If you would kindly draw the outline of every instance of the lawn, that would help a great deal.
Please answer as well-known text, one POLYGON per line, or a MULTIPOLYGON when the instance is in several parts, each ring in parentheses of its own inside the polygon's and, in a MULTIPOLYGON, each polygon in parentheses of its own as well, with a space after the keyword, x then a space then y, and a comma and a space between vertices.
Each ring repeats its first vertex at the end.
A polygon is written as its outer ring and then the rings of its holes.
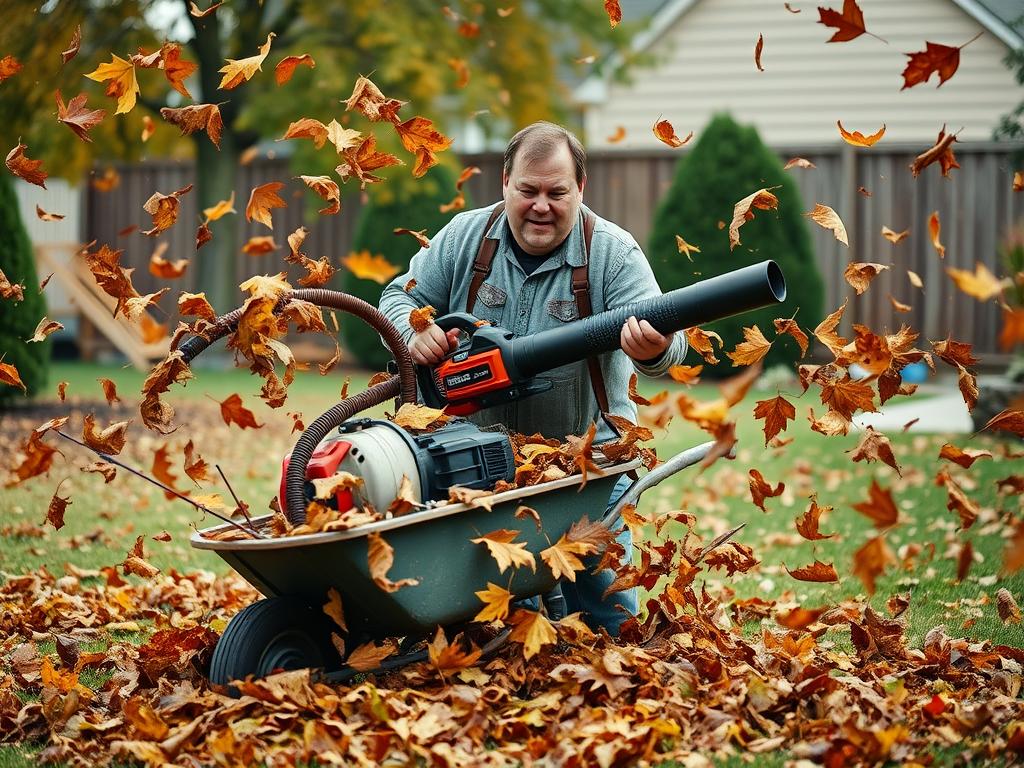
MULTIPOLYGON (((918 647, 929 630, 943 623, 951 636, 1024 647, 1022 625, 1004 625, 996 613, 995 592, 1005 586, 1020 602, 1024 595, 1024 572, 1008 575, 1001 571, 1010 519, 1021 514, 1022 496, 999 495, 996 480, 1020 472, 1022 443, 981 435, 888 434, 901 472, 879 463, 852 462, 850 455, 860 436, 826 437, 810 430, 806 415, 813 393, 796 400, 798 389, 783 392, 797 403, 797 418, 782 436, 793 440, 782 448, 765 448, 761 424, 751 416, 756 401, 775 396, 777 391, 752 391, 732 412, 738 416, 736 458, 719 461, 703 473, 692 467, 647 493, 640 510, 653 513, 684 509, 696 515, 695 534, 707 540, 744 522, 735 540, 751 547, 761 563, 746 573, 727 578, 722 571, 701 572, 694 587, 704 586, 726 605, 754 598, 775 602, 775 608, 832 606, 853 599, 864 599, 885 616, 887 598, 898 593, 909 597, 907 640, 918 647), (866 500, 872 479, 893 493, 901 519, 885 538, 902 563, 880 577, 873 597, 853 572, 854 553, 878 531, 852 505, 866 500), (960 531, 958 515, 946 508, 946 489, 933 483, 940 447, 946 442, 992 452, 968 470, 948 466, 982 513, 969 531, 960 531), (835 536, 811 543, 798 535, 793 521, 806 509, 814 492, 819 505, 833 508, 821 517, 821 531, 835 536), (785 482, 783 495, 766 500, 767 513, 752 504, 747 478, 749 469, 758 469, 771 484, 785 482), (840 581, 826 584, 797 581, 786 572, 817 560, 834 564, 840 581), (969 541, 974 555, 967 577, 957 582, 958 556, 969 541)), ((47 398, 32 407, 4 415, 0 435, 4 455, 13 457, 17 444, 36 425, 55 415, 71 413, 70 434, 80 432, 82 415, 93 412, 101 425, 132 417, 128 445, 119 459, 148 472, 156 450, 166 444, 181 488, 229 496, 219 480, 197 489, 181 471, 183 446, 190 438, 209 465, 220 464, 238 494, 259 514, 276 492, 282 458, 292 440, 293 413, 307 422, 336 401, 347 374, 299 374, 286 405, 275 412, 258 400, 259 381, 243 370, 198 370, 186 387, 175 386, 165 397, 178 411, 179 430, 165 437, 144 429, 137 415, 137 395, 144 376, 134 371, 96 366, 59 364, 53 368, 52 381, 68 381, 66 404, 47 398), (216 401, 238 392, 263 427, 244 430, 223 424, 216 401), (113 378, 123 402, 107 405, 97 378, 113 378)), ((228 572, 227 566, 214 555, 189 548, 191 529, 212 524, 183 502, 166 500, 162 492, 121 470, 109 486, 99 475, 77 469, 92 460, 83 449, 48 438, 64 452, 67 463, 58 458, 49 475, 0 492, 0 568, 7 577, 43 567, 60 576, 66 565, 95 569, 120 563, 138 536, 144 536, 146 559, 161 570, 228 572), (44 523, 49 499, 57 488, 72 500, 59 531, 44 523), (166 530, 168 542, 151 538, 166 530)), ((678 418, 656 433, 654 443, 662 459, 708 438, 702 431, 678 418)), ((701 401, 716 398, 718 389, 705 383, 689 388, 667 381, 644 381, 640 392, 649 397, 667 386, 672 396, 684 390, 701 401)), ((0 767, 32 763, 11 747, 0 749, 0 767)), ((367 374, 352 371, 350 389, 354 394, 366 386, 367 374)), ((830 629, 825 638, 849 648, 849 634, 830 629)), ((742 625, 744 634, 759 633, 763 620, 753 619, 742 625)), ((82 684, 97 689, 107 678, 83 676, 82 684)), ((130 639, 143 643, 149 632, 144 625, 130 639)), ((783 764, 785 752, 771 754, 768 764, 783 764)), ((39 651, 53 654, 53 643, 43 643, 39 651)), ((124 641, 123 632, 109 638, 124 641)))

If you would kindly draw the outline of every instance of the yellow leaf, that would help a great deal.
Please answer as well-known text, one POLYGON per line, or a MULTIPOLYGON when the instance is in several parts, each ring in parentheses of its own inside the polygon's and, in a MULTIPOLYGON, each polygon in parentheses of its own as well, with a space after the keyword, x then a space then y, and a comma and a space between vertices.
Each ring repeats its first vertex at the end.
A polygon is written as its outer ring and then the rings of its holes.
POLYGON ((986 268, 984 264, 976 262, 974 272, 952 268, 946 268, 947 272, 956 285, 958 289, 980 301, 986 301, 996 296, 1001 295, 1004 289, 1004 282, 998 278, 986 268))
POLYGON ((366 250, 353 252, 342 258, 341 263, 358 278, 372 280, 383 285, 400 272, 400 268, 390 263, 381 254, 372 254, 366 250))
POLYGON ((512 595, 509 591, 488 581, 486 590, 475 591, 475 595, 485 604, 484 608, 474 617, 473 621, 486 622, 505 619, 508 615, 510 602, 512 595))
POLYGON ((844 141, 851 145, 865 147, 871 147, 881 139, 885 132, 886 128, 885 124, 874 134, 867 136, 858 131, 849 132, 845 130, 840 121, 837 121, 838 128, 844 141))
POLYGON ((523 610, 517 610, 511 619, 515 625, 510 636, 510 640, 522 643, 524 647, 524 655, 528 659, 537 654, 542 646, 555 643, 557 639, 557 634, 553 626, 548 619, 538 612, 523 610))
POLYGON ((756 325, 751 327, 743 327, 745 341, 738 344, 735 350, 726 354, 733 362, 733 366, 751 365, 762 359, 771 348, 771 343, 764 336, 756 325))
POLYGON ((849 246, 847 233, 844 225, 837 213, 830 207, 816 202, 815 207, 812 211, 802 214, 810 218, 824 228, 833 231, 836 239, 845 245, 849 246))
POLYGON ((535 573, 536 569, 536 562, 533 554, 527 550, 525 542, 513 542, 520 532, 507 529, 500 529, 470 540, 472 543, 485 544, 498 565, 501 574, 510 566, 518 567, 528 565, 535 573))
POLYGON ((261 66, 270 50, 272 40, 276 33, 270 32, 264 45, 260 47, 260 53, 254 56, 239 60, 227 59, 227 64, 218 71, 225 74, 218 88, 226 90, 233 89, 252 78, 256 72, 261 70, 261 66))
POLYGON ((109 63, 99 65, 95 71, 84 76, 97 82, 111 81, 107 86, 106 95, 118 98, 118 107, 114 114, 126 113, 132 110, 136 102, 136 96, 140 91, 135 74, 135 69, 133 64, 111 53, 113 60, 109 63))
POLYGON ((236 213, 234 206, 235 194, 233 190, 228 200, 219 201, 215 206, 203 209, 203 214, 208 222, 218 220, 224 216, 231 213, 236 213))
POLYGON ((250 199, 246 208, 246 219, 250 222, 254 220, 272 229, 271 209, 288 207, 286 203, 277 195, 277 191, 283 188, 284 184, 280 182, 272 182, 255 187, 251 192, 250 199))

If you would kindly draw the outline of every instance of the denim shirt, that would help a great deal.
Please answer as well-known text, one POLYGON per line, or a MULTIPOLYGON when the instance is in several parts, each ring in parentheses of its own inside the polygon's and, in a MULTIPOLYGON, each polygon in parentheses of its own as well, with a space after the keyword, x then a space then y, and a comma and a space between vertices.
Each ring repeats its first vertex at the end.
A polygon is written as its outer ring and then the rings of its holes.
MULTIPOLYGON (((578 320, 578 311, 571 290, 571 271, 587 261, 583 232, 583 208, 567 239, 528 277, 512 251, 506 213, 502 212, 486 234, 499 241, 488 277, 480 286, 473 314, 520 337, 578 320)), ((408 271, 392 280, 383 291, 379 304, 381 310, 409 342, 414 334, 408 320, 410 310, 432 304, 438 316, 466 310, 472 267, 480 246, 487 220, 494 206, 459 213, 413 257, 408 271), (411 277, 417 283, 407 294, 403 289, 411 277)), ((583 434, 593 421, 598 423, 597 442, 615 438, 612 428, 602 419, 591 385, 585 359, 538 375, 554 384, 550 390, 515 402, 478 411, 469 418, 481 426, 500 424, 527 435, 536 432, 562 440, 568 434, 583 434)), ((662 293, 647 260, 633 236, 614 224, 597 216, 591 244, 589 273, 591 306, 594 314, 662 293)), ((628 383, 634 369, 649 376, 659 376, 682 361, 686 350, 685 335, 678 331, 663 355, 651 366, 635 362, 619 349, 599 356, 609 401, 609 411, 636 423, 637 407, 628 397, 628 383)))

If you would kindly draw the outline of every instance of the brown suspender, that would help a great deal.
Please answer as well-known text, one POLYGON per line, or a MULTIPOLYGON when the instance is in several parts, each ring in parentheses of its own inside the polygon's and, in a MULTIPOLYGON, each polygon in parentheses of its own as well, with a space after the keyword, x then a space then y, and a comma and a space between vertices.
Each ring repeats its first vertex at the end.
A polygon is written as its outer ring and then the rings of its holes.
MULTIPOLYGON (((498 241, 485 236, 504 209, 504 203, 499 203, 492 212, 484 228, 484 235, 477 255, 472 267, 472 276, 468 293, 466 312, 472 313, 480 287, 490 272, 498 241)), ((584 265, 572 268, 571 286, 579 317, 584 318, 592 314, 588 271, 592 237, 596 223, 596 217, 588 211, 584 218, 584 236, 587 261, 584 265)), ((592 388, 597 402, 602 413, 607 413, 609 409, 608 399, 599 359, 591 356, 587 361, 592 388)))

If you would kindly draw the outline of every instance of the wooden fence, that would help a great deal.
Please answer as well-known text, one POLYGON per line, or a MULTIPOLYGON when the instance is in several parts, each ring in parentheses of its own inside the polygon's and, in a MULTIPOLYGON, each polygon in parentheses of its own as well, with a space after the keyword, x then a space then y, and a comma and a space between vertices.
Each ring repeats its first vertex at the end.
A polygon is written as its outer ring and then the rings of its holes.
MULTIPOLYGON (((798 155, 814 162, 816 169, 791 169, 807 212, 819 201, 834 208, 845 223, 851 247, 839 244, 830 232, 810 223, 815 254, 826 287, 825 308, 830 311, 855 294, 842 277, 849 262, 866 261, 892 264, 846 312, 845 325, 860 321, 873 329, 896 329, 904 322, 922 333, 921 343, 947 337, 971 341, 987 363, 1005 360, 997 345, 1002 316, 995 302, 981 303, 955 289, 944 268, 973 269, 976 261, 1001 274, 997 245, 1012 225, 1024 219, 1024 193, 1012 192, 1012 145, 994 144, 956 144, 956 155, 961 167, 953 170, 949 179, 942 178, 936 165, 914 179, 907 166, 922 147, 889 147, 858 150, 848 146, 778 150, 783 160, 798 155), (941 261, 929 240, 927 222, 932 210, 939 212, 946 255, 941 261), (883 224, 896 231, 910 229, 910 236, 894 247, 879 235, 883 224), (914 307, 910 313, 895 313, 889 295, 914 307), (909 268, 923 279, 924 291, 911 287, 906 272, 909 268), (870 198, 857 191, 860 186, 870 192, 870 198)), ((280 257, 288 234, 304 224, 311 230, 303 248, 311 257, 330 255, 334 263, 349 250, 361 204, 357 195, 344 198, 340 215, 321 217, 308 204, 312 197, 284 159, 260 159, 239 169, 236 204, 240 244, 251 236, 270 234, 264 226, 246 223, 242 213, 252 187, 273 180, 285 181, 286 209, 274 211, 274 239, 282 248, 276 253, 252 258, 239 252, 234 267, 237 283, 256 273, 274 273, 285 267, 280 257)), ((147 265, 156 243, 136 232, 119 237, 119 232, 131 225, 151 226, 141 204, 156 190, 166 194, 194 181, 193 164, 158 161, 118 168, 122 184, 109 193, 88 189, 85 214, 86 237, 125 250, 122 263, 136 268, 134 279, 140 294, 156 290, 165 284, 149 275, 147 265)), ((647 244, 658 203, 671 184, 678 155, 668 152, 592 153, 584 201, 598 213, 632 232, 643 247, 647 244)), ((195 193, 183 197, 179 222, 159 238, 170 244, 164 258, 194 257, 194 235, 199 219, 195 193)), ((496 154, 463 156, 462 163, 482 168, 466 185, 476 204, 487 204, 500 196, 501 158, 496 154)), ((193 269, 174 288, 201 291, 193 269)), ((678 254, 648 254, 652 262, 678 254)), ((732 211, 721 211, 722 219, 729 221, 732 211)), ((738 199, 752 190, 736 190, 738 199)), ((407 238, 411 253, 417 245, 407 238)))

